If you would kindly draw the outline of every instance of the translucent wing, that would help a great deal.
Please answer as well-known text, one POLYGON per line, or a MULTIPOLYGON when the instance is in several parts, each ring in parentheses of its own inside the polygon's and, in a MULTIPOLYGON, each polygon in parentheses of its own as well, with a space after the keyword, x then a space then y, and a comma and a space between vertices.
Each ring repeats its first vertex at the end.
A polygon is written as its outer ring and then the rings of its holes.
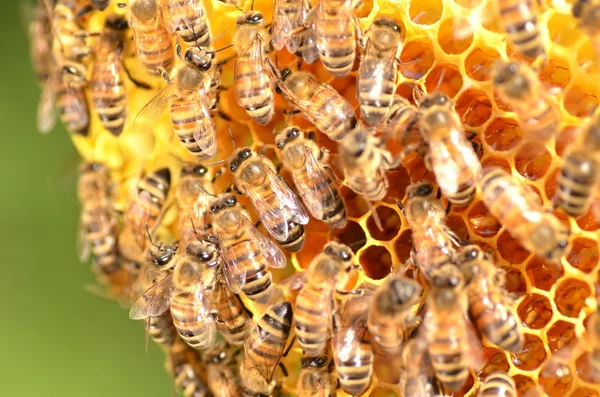
POLYGON ((212 119, 209 110, 210 107, 207 101, 206 93, 202 89, 197 95, 196 101, 198 105, 194 107, 194 113, 195 125, 193 129, 193 137, 206 158, 212 157, 216 152, 217 148, 216 137, 216 130, 212 119))
POLYGON ((175 289, 172 279, 172 274, 170 274, 150 288, 135 301, 129 312, 130 319, 137 320, 149 317, 157 317, 166 311, 169 307, 171 300, 171 296, 175 289))
POLYGON ((279 339, 269 332, 260 329, 253 320, 247 324, 244 346, 245 358, 244 364, 251 360, 251 365, 243 365, 244 371, 256 371, 269 383, 272 379, 275 371, 285 348, 285 344, 276 343, 272 343, 272 339, 279 339), (261 351, 261 346, 264 342, 268 345, 268 351, 271 358, 257 361, 252 359, 261 351))
POLYGON ((239 326, 238 322, 242 317, 246 323, 249 319, 249 316, 237 296, 233 294, 229 288, 221 282, 217 283, 216 301, 221 303, 219 306, 219 311, 214 311, 219 321, 218 327, 223 327, 225 332, 221 331, 222 335, 229 343, 236 344, 240 344, 240 341, 231 338, 230 330, 234 330, 239 326), (232 310, 236 307, 236 311, 232 310))
POLYGON ((180 0, 166 0, 164 9, 163 10, 163 15, 166 22, 167 28, 170 33, 174 33, 181 24, 191 29, 194 25, 193 21, 189 18, 192 16, 197 17, 205 14, 202 3, 202 0, 188 0, 184 1, 180 0))
POLYGON ((308 13, 306 20, 306 24, 307 28, 299 34, 299 42, 301 39, 302 53, 302 57, 306 63, 310 64, 315 62, 318 59, 319 55, 316 45, 317 37, 314 23, 317 7, 311 9, 308 13))
POLYGON ((224 237, 226 237, 222 231, 217 230, 217 235, 219 239, 224 263, 223 274, 228 285, 232 292, 239 294, 243 285, 245 284, 246 276, 246 269, 242 264, 238 263, 238 255, 235 249, 229 244, 223 244, 224 237))
POLYGON ((53 87, 54 81, 50 78, 43 84, 37 111, 37 127, 41 134, 46 134, 54 129, 57 119, 56 111, 54 107, 55 101, 55 92, 53 87))
POLYGON ((134 184, 128 205, 125 209, 124 216, 124 220, 126 224, 134 234, 137 246, 143 248, 145 244, 146 232, 146 223, 148 227, 151 231, 153 225, 149 223, 150 218, 150 207, 152 203, 152 197, 150 193, 146 191, 137 192, 137 188, 134 184))
POLYGON ((198 348, 207 348, 212 346, 215 344, 217 336, 217 330, 216 326, 205 291, 203 282, 198 282, 195 287, 193 293, 193 302, 192 306, 195 319, 203 326, 197 331, 199 332, 206 333, 206 338, 205 343, 199 345, 198 348))
POLYGON ((268 260, 267 266, 274 268, 285 268, 287 263, 285 255, 277 245, 273 241, 263 234, 245 217, 244 220, 246 231, 250 238, 256 241, 260 248, 262 253, 268 260))
MULTIPOLYGON (((382 90, 385 86, 385 82, 388 75, 395 75, 396 65, 395 57, 397 46, 387 52, 383 57, 379 56, 379 52, 369 39, 366 45, 365 53, 359 69, 358 83, 360 88, 364 84, 368 84, 370 89, 368 94, 372 98, 379 98, 382 102, 386 101, 385 94, 382 90), (364 60, 378 60, 375 62, 371 61, 366 63, 364 60)), ((392 98, 388 98, 387 103, 391 103, 392 98)))
POLYGON ((271 25, 272 43, 274 48, 279 51, 285 46, 287 37, 290 33, 292 29, 292 23, 286 11, 286 7, 289 3, 289 0, 275 0, 274 5, 273 12, 272 27, 271 25))
POLYGON ((136 116, 133 122, 133 128, 145 125, 149 125, 161 115, 165 108, 177 95, 177 88, 175 82, 169 82, 166 86, 161 89, 158 94, 145 105, 136 116))
POLYGON ((256 39, 248 55, 242 54, 237 54, 234 64, 234 69, 235 83, 236 87, 235 92, 237 101, 240 106, 244 107, 248 97, 252 96, 253 87, 264 87, 270 85, 270 79, 265 66, 265 62, 264 51, 261 40, 256 39))
POLYGON ((87 209, 84 207, 81 212, 78 223, 77 252, 78 257, 81 262, 84 263, 89 259, 91 252, 91 246, 90 242, 88 238, 87 228, 84 221, 84 212, 87 209))

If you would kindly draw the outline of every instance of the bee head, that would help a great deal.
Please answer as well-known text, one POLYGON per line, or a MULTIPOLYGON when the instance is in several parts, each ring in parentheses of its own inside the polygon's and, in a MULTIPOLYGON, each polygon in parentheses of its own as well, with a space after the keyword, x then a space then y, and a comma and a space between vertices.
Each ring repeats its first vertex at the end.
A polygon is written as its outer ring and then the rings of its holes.
POLYGON ((238 149, 236 153, 232 156, 232 158, 229 162, 229 166, 230 170, 232 173, 236 173, 240 165, 245 161, 251 157, 253 153, 251 149, 247 147, 239 149, 238 149))
POLYGON ((293 127, 289 127, 283 130, 277 134, 275 141, 278 149, 283 149, 286 144, 294 140, 303 135, 301 130, 295 126, 293 127))
POLYGON ((358 158, 362 156, 367 148, 368 144, 368 135, 367 131, 360 129, 355 129, 344 137, 340 142, 340 147, 346 154, 352 156, 350 157, 358 158))
POLYGON ((505 94, 510 97, 519 98, 531 91, 531 84, 529 79, 525 72, 524 66, 516 62, 498 62, 494 67, 493 73, 494 83, 502 88, 505 94))
POLYGON ((210 268, 217 266, 219 264, 218 257, 218 251, 215 245, 209 242, 197 240, 190 242, 186 248, 186 253, 193 256, 201 263, 207 267, 210 268))
POLYGON ((301 362, 301 368, 303 369, 312 368, 316 369, 317 368, 322 368, 328 364, 329 360, 328 356, 322 355, 321 356, 311 357, 302 357, 301 362))
POLYGON ((187 163, 183 165, 180 176, 181 175, 182 177, 186 176, 205 177, 208 173, 208 169, 204 166, 191 163, 187 163))
POLYGON ((161 246, 156 247, 156 253, 152 248, 148 251, 149 259, 151 263, 159 268, 164 269, 168 269, 171 265, 171 261, 175 255, 177 251, 177 246, 168 245, 164 246, 160 245, 161 246))
POLYGON ((158 13, 158 6, 156 0, 135 0, 131 8, 131 12, 139 21, 143 23, 148 22, 155 18, 158 13))
POLYGON ((455 265, 451 264, 447 264, 433 271, 431 275, 432 282, 432 286, 438 289, 457 289, 463 286, 464 281, 462 275, 459 270, 455 265))
POLYGON ((249 11, 243 15, 239 16, 237 20, 237 24, 238 26, 243 25, 258 25, 263 23, 264 19, 263 15, 261 12, 255 11, 249 11))
POLYGON ((214 58, 214 52, 210 51, 205 51, 204 49, 196 47, 192 47, 185 51, 184 57, 185 61, 186 61, 197 67, 200 71, 209 71, 212 67, 212 61, 214 58))
POLYGON ((425 198, 429 197, 433 197, 434 191, 433 185, 427 182, 422 182, 409 186, 407 189, 407 197, 410 199, 418 197, 425 198))
POLYGON ((350 262, 353 257, 353 252, 348 246, 332 241, 325 245, 323 252, 326 254, 344 262, 350 262))
POLYGON ((392 280, 389 285, 392 292, 391 294, 394 305, 403 305, 412 302, 421 295, 422 287, 418 283, 413 280, 405 278, 400 279, 392 280))
POLYGON ((538 251, 543 252, 546 259, 553 261, 559 261, 568 245, 568 237, 569 233, 556 217, 550 214, 544 214, 545 218, 534 228, 530 234, 531 243, 538 251))
POLYGON ((397 22, 393 19, 390 18, 386 16, 382 16, 377 18, 376 18, 373 23, 374 26, 385 27, 390 29, 398 33, 401 33, 401 29, 397 22))
POLYGON ((115 14, 111 14, 106 17, 105 23, 105 27, 106 27, 113 30, 119 31, 123 31, 127 29, 128 28, 128 24, 127 19, 122 16, 115 14))
POLYGON ((459 251, 458 256, 457 262, 462 263, 466 263, 471 262, 477 260, 483 260, 487 259, 487 255, 485 251, 481 247, 474 245, 469 245, 464 247, 459 251))

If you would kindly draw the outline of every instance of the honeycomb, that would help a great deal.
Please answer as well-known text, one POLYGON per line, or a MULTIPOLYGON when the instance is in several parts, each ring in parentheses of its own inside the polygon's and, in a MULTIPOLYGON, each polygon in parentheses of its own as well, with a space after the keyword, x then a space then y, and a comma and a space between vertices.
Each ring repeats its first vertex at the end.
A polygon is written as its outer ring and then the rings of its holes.
MULTIPOLYGON (((538 19, 548 57, 538 76, 559 106, 562 117, 558 137, 546 144, 526 141, 508 102, 503 104, 494 91, 491 79, 492 65, 497 58, 521 58, 512 47, 497 20, 486 15, 495 7, 495 0, 363 0, 355 11, 365 31, 377 15, 391 15, 400 22, 404 41, 400 59, 400 79, 396 92, 412 101, 415 85, 427 93, 439 89, 451 97, 468 133, 476 133, 475 141, 481 145, 481 162, 484 167, 495 166, 508 170, 516 181, 532 188, 547 208, 551 208, 556 189, 556 178, 565 149, 586 119, 598 107, 600 71, 590 39, 581 32, 571 14, 571 1, 556 0, 544 4, 538 19)), ((495 370, 506 371, 515 381, 521 395, 600 396, 600 386, 591 383, 585 352, 575 352, 555 369, 545 370, 551 359, 584 333, 586 320, 595 309, 595 285, 600 274, 599 248, 600 236, 600 195, 596 195, 589 212, 577 219, 555 214, 571 228, 570 248, 560 264, 549 263, 527 252, 488 211, 477 197, 468 207, 451 207, 446 221, 459 238, 489 247, 498 267, 506 270, 506 285, 525 332, 525 346, 520 354, 512 354, 491 346, 483 346, 484 364, 455 396, 474 396, 482 379, 495 370)), ((412 249, 411 232, 395 201, 404 198, 406 187, 413 181, 434 179, 419 156, 409 155, 400 168, 389 171, 390 189, 385 200, 370 205, 345 186, 340 189, 347 205, 348 223, 344 229, 332 232, 323 222, 311 221, 307 227, 307 240, 303 250, 289 256, 295 270, 305 269, 327 241, 334 238, 352 248, 362 268, 355 285, 367 280, 379 285, 389 273, 403 267, 412 249), (374 212, 382 221, 382 230, 375 225, 374 212)), ((153 86, 150 90, 138 88, 128 81, 128 117, 123 134, 118 138, 103 129, 96 115, 92 115, 90 134, 86 137, 73 135, 73 142, 85 160, 103 162, 111 168, 113 180, 119 182, 116 192, 117 207, 124 208, 128 190, 141 171, 170 167, 175 185, 182 160, 193 161, 172 132, 166 111, 154 125, 132 125, 134 117, 165 83, 137 68, 130 51, 126 61, 135 77, 153 86)), ((223 67, 219 110, 226 118, 215 116, 219 139, 218 153, 210 162, 227 158, 234 149, 226 130, 230 126, 238 148, 247 144, 274 160, 273 130, 281 130, 287 121, 309 130, 315 130, 300 114, 289 118, 283 113, 288 107, 281 96, 276 97, 276 117, 268 126, 257 125, 237 103, 232 87, 232 61, 223 67)), ((206 0, 205 5, 214 38, 213 48, 218 49, 230 44, 239 12, 233 5, 214 0, 206 0)), ((376 357, 374 381, 367 395, 380 397, 398 395, 396 366, 376 357)), ((334 87, 357 108, 355 71, 345 78, 333 79, 319 62, 302 67, 334 87)), ((300 352, 294 350, 283 361, 291 372, 284 382, 284 391, 294 396, 300 352)), ((168 211, 159 230, 159 241, 172 241, 177 221, 176 209, 174 205, 168 211)), ((125 13, 126 9, 117 8, 114 1, 105 12, 93 11, 89 21, 88 31, 100 31, 108 12, 125 13)), ((270 24, 273 0, 254 0, 253 8, 262 12, 270 24)), ((283 50, 277 53, 278 65, 292 64, 297 59, 283 50)), ((335 154, 337 145, 318 132, 318 142, 335 154)), ((216 191, 229 185, 232 177, 227 174, 217 180, 216 191)), ((234 56, 230 49, 218 53, 219 62, 234 56)), ((246 10, 251 8, 252 0, 238 0, 237 6, 246 10)), ((287 271, 274 272, 275 280, 282 279, 291 273, 289 266, 287 271)), ((414 275, 415 269, 409 267, 406 272, 414 275)))

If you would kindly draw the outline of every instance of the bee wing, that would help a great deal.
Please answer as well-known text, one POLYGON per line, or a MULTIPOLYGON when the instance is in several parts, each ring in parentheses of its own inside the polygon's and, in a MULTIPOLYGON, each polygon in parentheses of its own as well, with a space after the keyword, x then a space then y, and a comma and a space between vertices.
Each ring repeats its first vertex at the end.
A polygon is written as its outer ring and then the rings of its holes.
POLYGON ((217 147, 216 140, 216 132, 214 124, 209 111, 210 107, 208 103, 206 94, 202 88, 197 94, 197 104, 194 108, 195 127, 193 129, 193 136, 196 142, 207 158, 213 156, 216 152, 217 147))
MULTIPOLYGON (((152 197, 150 193, 144 190, 136 194, 137 187, 134 185, 132 188, 133 194, 137 195, 137 198, 131 199, 125 210, 124 217, 125 220, 133 230, 137 246, 143 248, 145 244, 146 232, 145 227, 150 218, 150 206, 152 202, 152 197)), ((148 228, 151 229, 153 225, 148 225, 148 228)))
POLYGON ((261 249, 261 253, 268 259, 268 266, 274 268, 285 268, 287 263, 285 255, 277 245, 273 241, 263 234, 246 218, 244 222, 248 235, 255 240, 261 249))
POLYGON ((55 92, 53 86, 54 82, 52 78, 50 78, 42 85, 42 90, 40 95, 40 99, 37 111, 37 127, 41 134, 46 134, 54 129, 57 119, 57 114, 54 107, 55 101, 55 92))
POLYGON ((203 282, 198 282, 195 287, 193 293, 194 297, 192 306, 196 321, 198 321, 201 325, 201 329, 197 330, 202 333, 206 332, 207 337, 205 342, 197 347, 202 348, 208 348, 212 346, 216 343, 217 335, 217 330, 215 321, 211 311, 210 305, 208 301, 203 282))
POLYGON ((296 291, 302 288, 306 282, 306 271, 302 271, 302 272, 292 275, 281 281, 277 283, 276 288, 278 288, 287 291, 296 291))
MULTIPOLYGON (((379 52, 369 39, 366 45, 364 56, 360 66, 359 77, 366 80, 384 81, 387 75, 395 75, 396 63, 395 59, 397 50, 397 46, 388 51, 381 59, 378 54, 379 52), (377 62, 364 62, 365 59, 377 60, 377 62)), ((382 96, 381 89, 381 84, 372 84, 369 96, 375 98, 379 98, 382 96)))
POLYGON ((133 128, 145 125, 149 125, 161 115, 165 108, 177 95, 177 89, 176 84, 172 81, 160 90, 158 94, 145 105, 136 116, 133 122, 133 128))
MULTIPOLYGON (((234 320, 238 317, 244 317, 247 322, 250 318, 242 303, 239 299, 223 282, 219 282, 216 287, 216 302, 226 302, 229 304, 220 306, 220 311, 213 310, 213 312, 220 323, 225 324, 225 327, 229 328, 236 325, 234 320), (242 306, 242 310, 238 313, 234 312, 233 308, 242 306), (232 324, 230 320, 230 323, 226 323, 222 319, 234 319, 232 324)), ((239 344, 236 342, 229 340, 227 333, 221 332, 225 339, 230 343, 239 344)))
POLYGON ((172 279, 172 274, 169 274, 141 295, 134 303, 129 312, 130 319, 137 320, 149 317, 157 317, 166 311, 169 307, 172 293, 175 289, 172 279))
POLYGON ((77 244, 77 254, 79 259, 82 263, 87 262, 90 256, 91 252, 91 245, 87 233, 86 226, 83 221, 83 215, 86 207, 83 207, 79 219, 78 225, 77 244))
MULTIPOLYGON (((245 267, 237 262, 237 255, 235 251, 231 246, 220 243, 224 265, 223 272, 226 282, 233 293, 238 294, 241 292, 241 288, 245 283, 246 275, 246 271, 245 267)), ((217 231, 217 235, 220 241, 223 241, 223 234, 217 231)))
MULTIPOLYGON (((269 343, 268 339, 273 339, 274 337, 271 333, 260 330, 254 321, 250 321, 247 325, 244 340, 244 352, 247 357, 251 358, 253 355, 248 353, 252 351, 260 351, 260 348, 263 343, 267 343, 269 346, 268 352, 273 357, 281 358, 285 349, 285 344, 277 344, 269 343)), ((255 369, 266 381, 271 381, 274 373, 279 363, 279 359, 271 359, 267 360, 261 360, 261 362, 256 362, 252 360, 252 365, 243 368, 248 371, 255 369)))
MULTIPOLYGON (((252 49, 248 55, 238 54, 234 63, 234 76, 243 76, 236 80, 236 87, 257 87, 270 86, 271 84, 270 78, 267 72, 263 46, 261 40, 256 40, 253 44, 252 49), (252 81, 257 78, 261 81, 252 81)), ((236 89, 235 91, 237 103, 242 106, 245 99, 240 97, 240 89, 236 89)), ((243 92, 244 93, 248 92, 248 88, 246 88, 243 92)))
POLYGON ((301 33, 301 36, 297 39, 302 41, 302 57, 306 63, 310 64, 315 62, 318 58, 319 54, 316 46, 317 38, 314 21, 316 13, 317 7, 310 9, 307 15, 306 20, 307 29, 301 33))
POLYGON ((286 10, 284 6, 285 0, 275 0, 274 4, 272 24, 271 28, 272 40, 273 47, 278 51, 282 49, 286 43, 287 38, 292 30, 292 22, 288 16, 286 10))
POLYGON ((166 0, 164 3, 163 13, 167 28, 170 33, 174 33, 177 29, 179 25, 183 24, 190 29, 192 29, 194 25, 194 21, 189 16, 205 15, 204 9, 202 4, 202 0, 190 0, 182 1, 166 0))

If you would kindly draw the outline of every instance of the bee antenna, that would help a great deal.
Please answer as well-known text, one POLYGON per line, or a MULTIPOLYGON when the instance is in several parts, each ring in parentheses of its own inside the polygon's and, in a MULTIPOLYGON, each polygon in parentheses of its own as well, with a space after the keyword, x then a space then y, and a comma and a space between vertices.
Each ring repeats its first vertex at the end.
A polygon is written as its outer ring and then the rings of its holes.
POLYGON ((235 152, 236 148, 236 143, 232 133, 229 124, 227 127, 228 132, 232 142, 233 146, 233 149, 235 152))
POLYGON ((436 92, 439 89, 444 78, 445 77, 446 69, 443 69, 439 79, 438 78, 438 82, 436 86, 436 92))
POLYGON ((156 245, 153 241, 151 235, 149 231, 148 225, 149 224, 145 223, 145 227, 146 229, 147 235, 151 244, 151 245, 160 250, 161 249, 161 245, 156 245))
POLYGON ((195 234, 196 238, 198 238, 198 234, 192 217, 190 216, 189 218, 192 226, 193 232, 194 230, 194 236, 195 234))
POLYGON ((198 185, 204 193, 208 195, 208 196, 215 197, 219 197, 213 194, 208 192, 202 185, 203 184, 198 184, 198 185))
POLYGON ((229 45, 228 45, 220 49, 213 51, 212 52, 212 53, 216 53, 232 47, 235 45, 231 44, 229 45))
POLYGON ((236 3, 237 2, 232 2, 232 3, 236 9, 243 13, 244 13, 244 10, 241 9, 236 3))
POLYGON ((253 11, 254 4, 254 0, 252 0, 251 7, 251 9, 249 10, 253 11))

